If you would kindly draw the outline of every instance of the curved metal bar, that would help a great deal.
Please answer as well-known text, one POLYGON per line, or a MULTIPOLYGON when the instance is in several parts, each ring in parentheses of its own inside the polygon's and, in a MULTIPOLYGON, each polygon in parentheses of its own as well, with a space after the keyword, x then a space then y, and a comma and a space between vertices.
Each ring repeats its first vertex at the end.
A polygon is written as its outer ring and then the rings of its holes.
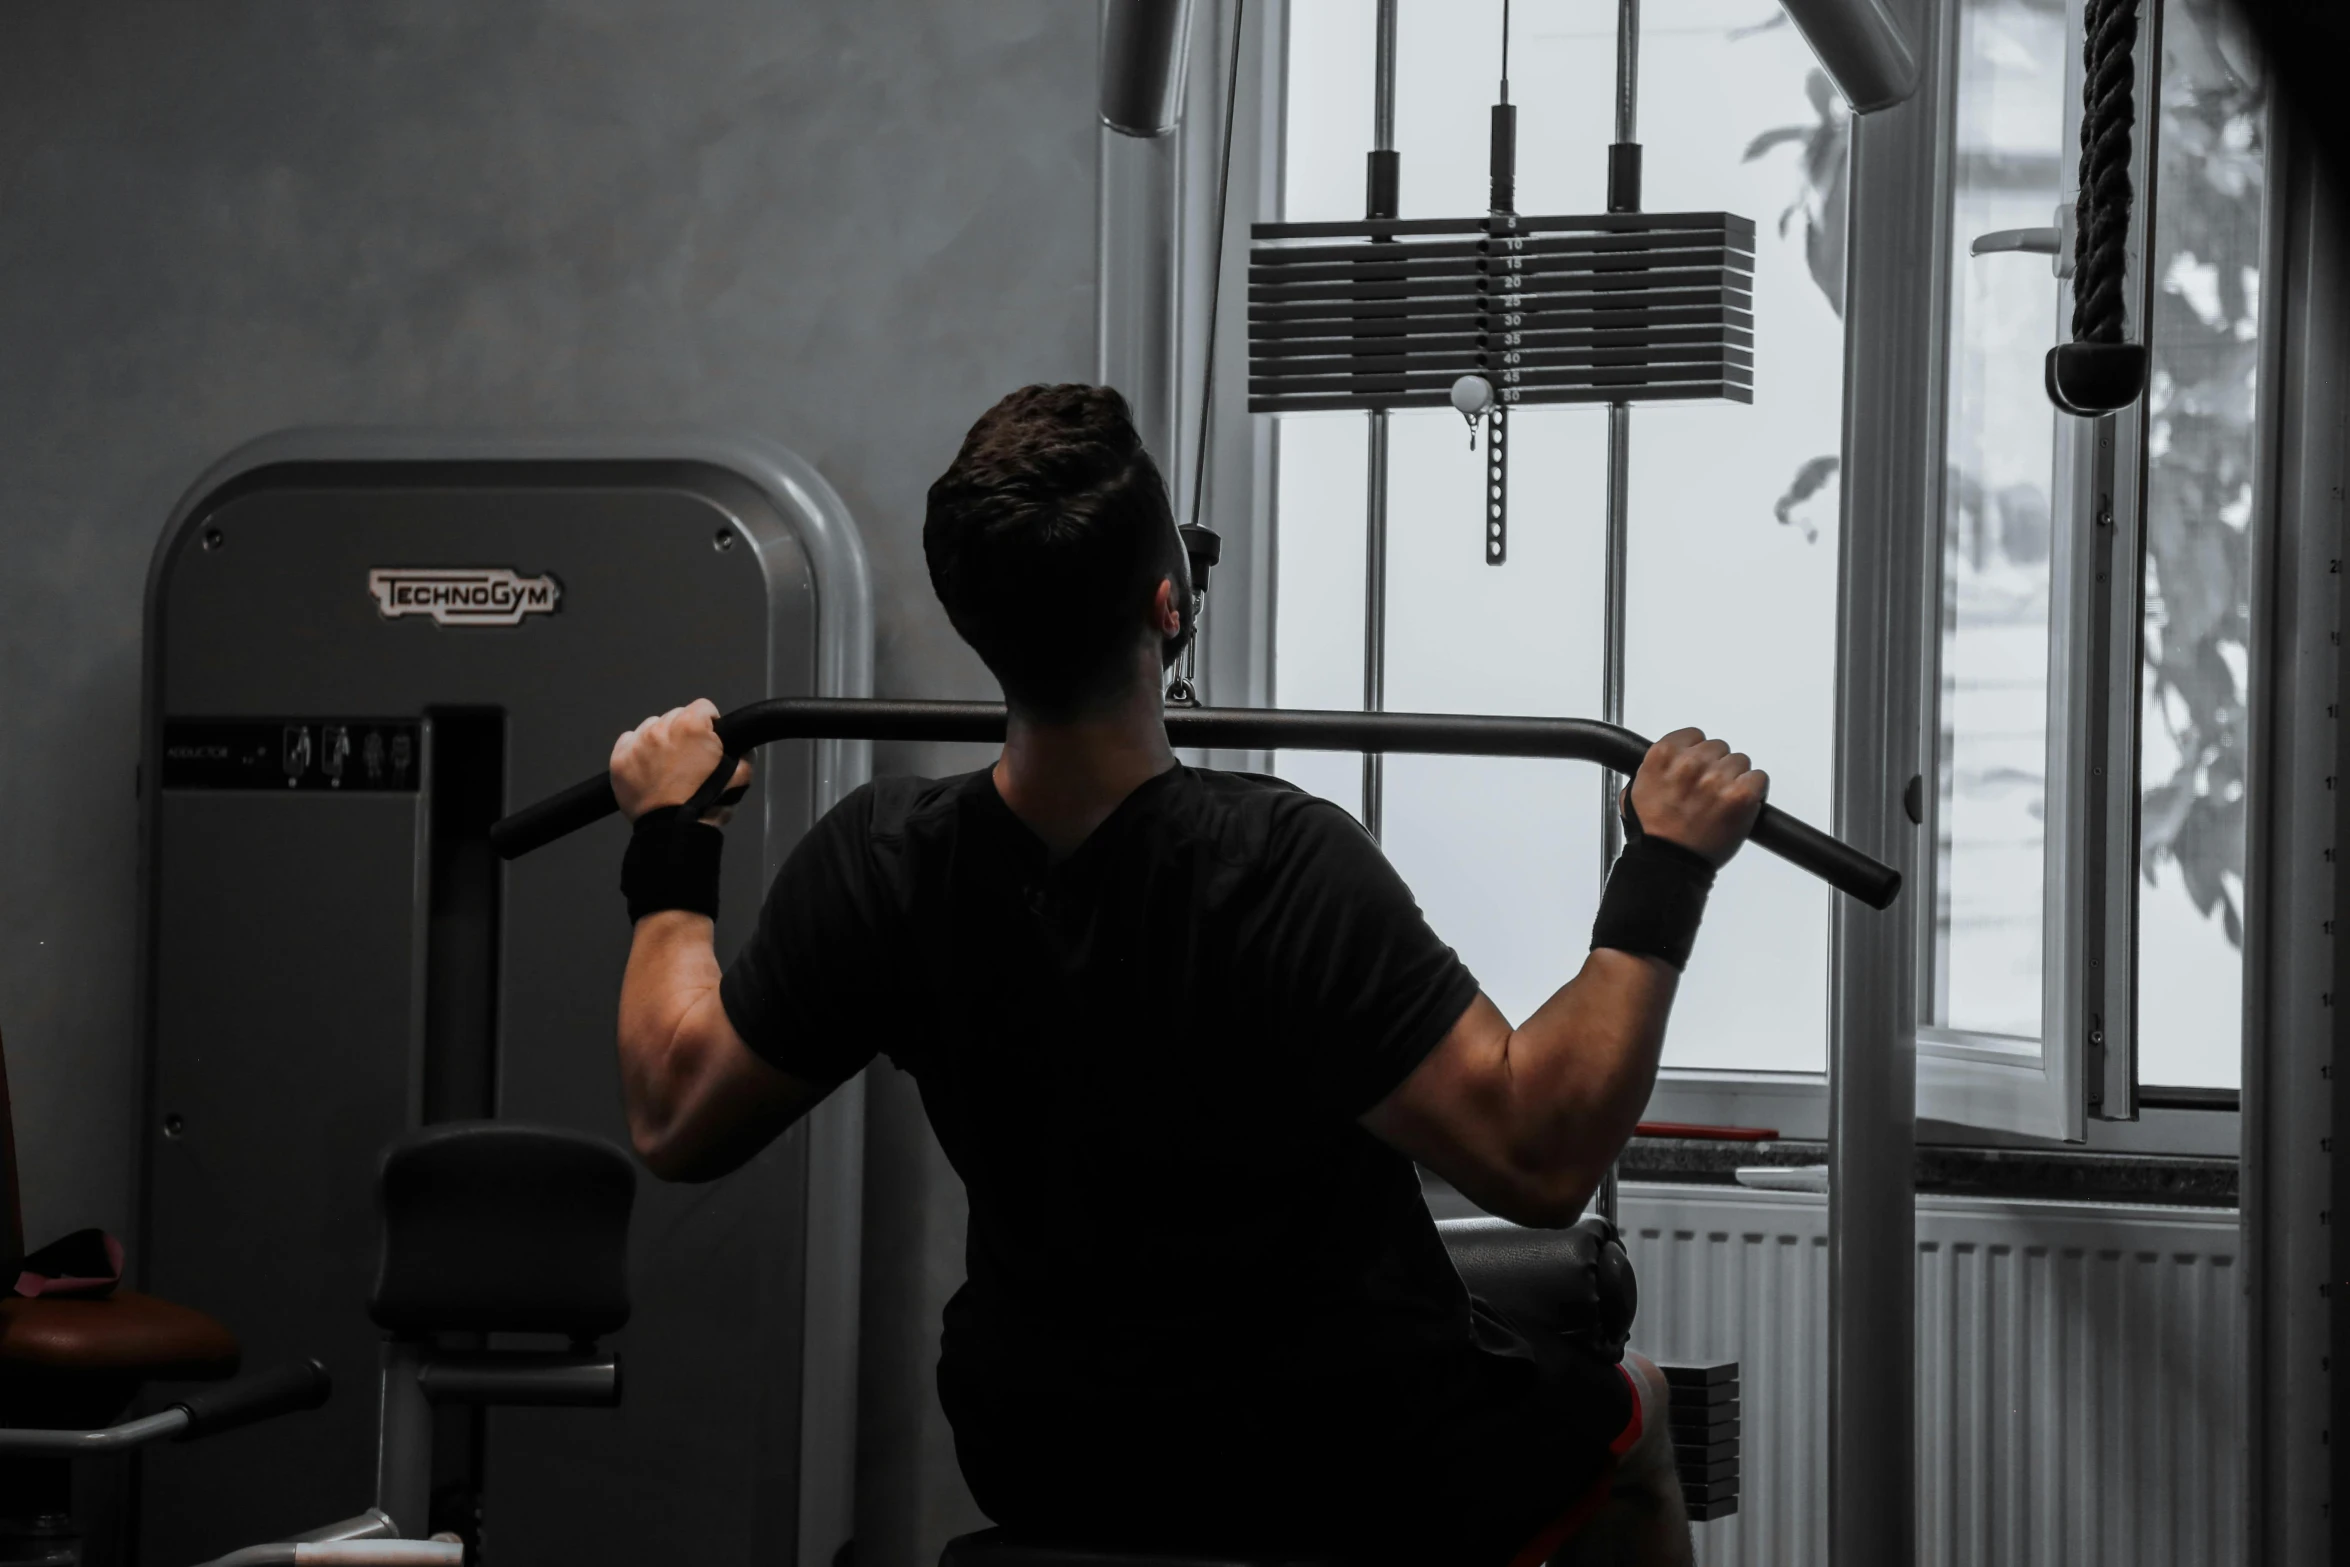
POLYGON ((1181 120, 1191 27, 1191 0, 1109 0, 1103 11, 1099 52, 1098 115, 1103 126, 1126 136, 1151 140, 1169 134, 1181 120))
POLYGON ((365 1513, 294 1536, 291 1543, 327 1543, 398 1538, 397 1524, 379 1507, 371 1507, 365 1513))
MULTIPOLYGON (((1363 752, 1538 757, 1596 762, 1628 776, 1637 770, 1649 742, 1615 725, 1569 718, 1210 708, 1167 711, 1168 737, 1176 746, 1245 750, 1308 749, 1363 752)), ((875 700, 778 699, 737 709, 718 720, 718 732, 729 753, 739 755, 773 741, 814 736, 983 743, 1001 742, 1007 717, 1001 704, 875 700)), ((1901 892, 1900 873, 1776 808, 1765 806, 1750 840, 1878 910, 1889 906, 1901 892)), ((491 830, 491 842, 502 858, 517 858, 617 811, 608 774, 600 773, 500 821, 491 830)))
POLYGON ((206 1563, 203 1567, 459 1567, 464 1557, 463 1544, 453 1541, 379 1540, 346 1540, 314 1543, 275 1543, 246 1547, 206 1563))
POLYGON ((1920 79, 1919 55, 1908 31, 1881 0, 1782 0, 1784 9, 1855 113, 1864 115, 1899 104, 1914 94, 1920 79))
POLYGON ((78 1457, 118 1453, 181 1433, 190 1423, 186 1410, 174 1407, 165 1411, 110 1427, 87 1430, 58 1430, 27 1428, 0 1429, 0 1457, 78 1457))

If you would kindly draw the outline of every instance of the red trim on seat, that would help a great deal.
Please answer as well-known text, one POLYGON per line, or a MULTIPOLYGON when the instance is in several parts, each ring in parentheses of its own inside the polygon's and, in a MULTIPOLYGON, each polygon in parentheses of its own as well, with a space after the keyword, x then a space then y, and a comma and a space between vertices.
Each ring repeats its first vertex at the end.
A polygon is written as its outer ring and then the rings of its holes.
POLYGON ((1643 1121, 1636 1125, 1635 1135, 1645 1137, 1738 1142, 1765 1142, 1778 1140, 1779 1132, 1775 1129, 1752 1128, 1688 1123, 1643 1121))
MULTIPOLYGON (((1612 1473, 1604 1473, 1581 1497, 1522 1547, 1511 1559, 1508 1567, 1540 1567, 1572 1537, 1590 1523, 1610 1498, 1612 1473)), ((1643 1408, 1638 1384, 1620 1364, 1617 1371, 1624 1378, 1631 1400, 1631 1413, 1625 1425, 1609 1445, 1610 1454, 1619 1459, 1637 1443, 1643 1431, 1643 1408)))
POLYGON ((1610 1497, 1610 1476, 1603 1475, 1575 1504, 1550 1524, 1512 1558, 1509 1567, 1541 1567, 1571 1538, 1589 1524, 1610 1497))

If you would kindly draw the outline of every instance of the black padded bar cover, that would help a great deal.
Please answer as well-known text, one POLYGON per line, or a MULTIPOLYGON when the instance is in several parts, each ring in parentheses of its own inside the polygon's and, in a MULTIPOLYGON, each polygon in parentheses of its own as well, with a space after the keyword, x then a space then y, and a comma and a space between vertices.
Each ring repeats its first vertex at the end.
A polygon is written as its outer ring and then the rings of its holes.
POLYGON ((622 1373, 618 1356, 608 1351, 548 1352, 520 1350, 436 1351, 419 1368, 417 1382, 431 1403, 543 1407, 616 1407, 622 1400, 622 1373))
POLYGON ((302 1358, 176 1399, 174 1404, 188 1415, 188 1424, 175 1438, 182 1441, 230 1430, 287 1413, 321 1407, 333 1390, 331 1378, 321 1361, 302 1358))

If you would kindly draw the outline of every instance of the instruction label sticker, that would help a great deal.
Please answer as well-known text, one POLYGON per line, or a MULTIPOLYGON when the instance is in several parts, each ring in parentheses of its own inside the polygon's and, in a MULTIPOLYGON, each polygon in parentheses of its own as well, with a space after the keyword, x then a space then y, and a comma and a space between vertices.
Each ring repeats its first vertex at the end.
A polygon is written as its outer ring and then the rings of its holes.
POLYGON ((552 576, 525 577, 505 568, 372 568, 368 575, 369 590, 385 620, 424 614, 442 626, 517 626, 528 616, 554 613, 559 603, 562 589, 552 576))
POLYGON ((295 718, 166 721, 159 778, 164 788, 417 793, 423 777, 423 725, 415 719, 295 718))

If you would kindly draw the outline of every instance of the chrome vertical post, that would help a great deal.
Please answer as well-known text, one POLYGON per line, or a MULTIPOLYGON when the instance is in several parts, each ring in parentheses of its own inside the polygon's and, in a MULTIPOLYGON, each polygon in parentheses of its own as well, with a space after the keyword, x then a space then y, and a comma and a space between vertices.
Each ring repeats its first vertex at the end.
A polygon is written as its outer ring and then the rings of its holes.
MULTIPOLYGON (((1623 723, 1626 645, 1630 408, 1622 402, 1608 406, 1608 444, 1603 612, 1602 716, 1606 722, 1623 723)), ((1615 140, 1618 148, 1636 146, 1639 0, 1618 0, 1615 140)), ((1601 844, 1603 884, 1622 846, 1617 794, 1629 780, 1604 770, 1600 778, 1602 801, 1601 844)), ((1612 1223, 1618 1220, 1619 1195, 1617 1171, 1611 1164, 1594 1198, 1595 1211, 1612 1223)), ((1616 169, 1622 158, 1611 149, 1610 210, 1623 195, 1616 169)), ((1636 189, 1629 198, 1637 204, 1636 189)))
POLYGON ((423 1539, 427 1532, 432 1475, 433 1413, 418 1379, 425 1350, 417 1341, 396 1338, 385 1341, 381 1354, 379 1453, 376 1504, 392 1520, 402 1538, 423 1539))
MULTIPOLYGON (((1366 595, 1364 625, 1364 710, 1383 711, 1387 583, 1389 414, 1381 408, 1367 414, 1366 595)), ((1394 136, 1398 0, 1379 0, 1376 15, 1373 148, 1370 161, 1366 215, 1372 218, 1395 217, 1394 136)), ((1374 839, 1381 837, 1383 820, 1383 756, 1369 752, 1362 758, 1362 820, 1374 839)))
MULTIPOLYGON (((1851 209, 1869 216, 1848 226, 1840 521, 1834 794, 1837 835, 1918 879, 1933 848, 1901 804, 1912 778, 1933 776, 1928 656, 1939 621, 1931 551, 1942 492, 1943 336, 1951 255, 1946 61, 1957 30, 1952 0, 1890 0, 1931 51, 1920 89, 1910 103, 1851 122, 1851 209)), ((1834 1567, 1895 1567, 1918 1560, 1915 1139, 1921 901, 1909 899, 1882 913, 1832 899, 1829 1084, 1827 1561, 1834 1567)))

